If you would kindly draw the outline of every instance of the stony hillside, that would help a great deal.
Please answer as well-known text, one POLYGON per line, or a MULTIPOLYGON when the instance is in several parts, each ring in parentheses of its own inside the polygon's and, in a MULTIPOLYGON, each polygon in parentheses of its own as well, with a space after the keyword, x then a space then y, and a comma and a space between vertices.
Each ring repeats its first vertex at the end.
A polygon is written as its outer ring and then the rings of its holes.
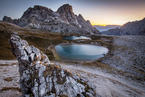
POLYGON ((100 34, 100 33, 96 28, 91 25, 90 21, 84 19, 82 15, 78 15, 78 16, 74 14, 72 6, 68 4, 66 4, 62 6, 55 12, 50 9, 49 8, 37 5, 35 5, 32 9, 31 7, 26 10, 20 19, 11 19, 11 17, 4 16, 3 21, 4 21, 8 22, 13 23, 19 26, 34 29, 39 29, 45 31, 53 32, 64 33, 86 33, 91 34, 95 33, 96 34, 100 34))
POLYGON ((107 31, 103 31, 102 33, 104 34, 111 35, 145 35, 145 18, 139 21, 129 22, 125 24, 119 28, 111 29, 107 31))

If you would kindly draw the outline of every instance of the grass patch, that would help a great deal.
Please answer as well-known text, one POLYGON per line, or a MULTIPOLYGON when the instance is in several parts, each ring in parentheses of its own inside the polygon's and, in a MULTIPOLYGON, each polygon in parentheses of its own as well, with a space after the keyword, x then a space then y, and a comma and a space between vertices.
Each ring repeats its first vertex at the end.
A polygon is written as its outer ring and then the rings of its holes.
POLYGON ((61 34, 55 33, 25 33, 24 35, 20 35, 21 38, 26 40, 27 42, 28 40, 29 45, 33 45, 38 48, 44 53, 47 55, 50 60, 51 60, 55 59, 52 51, 48 49, 47 50, 48 46, 55 45, 57 45, 61 43, 65 43, 66 41, 62 39, 62 38, 61 34), (27 35, 29 36, 26 36, 27 35))
POLYGON ((8 78, 3 79, 8 82, 13 80, 13 78, 12 77, 8 77, 8 78))
POLYGON ((11 47, 8 40, 9 40, 11 33, 6 32, 4 31, 0 31, 0 59, 2 59, 3 61, 3 59, 7 60, 11 60, 16 59, 13 55, 11 51, 11 47))
POLYGON ((95 62, 88 63, 84 63, 84 66, 88 66, 93 67, 94 66, 98 68, 105 69, 110 70, 108 71, 112 70, 112 68, 106 64, 100 62, 94 61, 95 62))
POLYGON ((63 94, 58 97, 68 97, 68 95, 63 94))
POLYGON ((12 53, 11 51, 11 47, 8 40, 10 39, 12 33, 13 35, 13 32, 17 32, 19 34, 17 35, 21 37, 21 38, 26 40, 29 44, 29 45, 33 45, 38 48, 48 56, 50 60, 54 59, 53 54, 52 52, 47 50, 47 47, 53 44, 53 45, 57 45, 57 44, 66 42, 67 41, 63 40, 62 35, 59 33, 52 33, 39 30, 32 30, 20 27, 13 24, 1 21, 0 24, 0 59, 3 60, 12 60, 16 59, 12 53))
POLYGON ((11 66, 8 64, 0 64, 0 66, 11 66))
POLYGON ((4 88, 0 89, 1 92, 11 90, 13 90, 21 92, 21 89, 17 87, 2 87, 4 88))
POLYGON ((18 63, 13 63, 10 65, 18 65, 18 63))

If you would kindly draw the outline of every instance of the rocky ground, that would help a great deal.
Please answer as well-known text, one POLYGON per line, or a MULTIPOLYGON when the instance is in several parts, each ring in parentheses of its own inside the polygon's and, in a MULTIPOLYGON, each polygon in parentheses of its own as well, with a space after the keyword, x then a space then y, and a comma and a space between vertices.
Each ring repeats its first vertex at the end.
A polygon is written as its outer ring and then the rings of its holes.
POLYGON ((90 81, 94 82, 97 88, 96 93, 104 97, 144 97, 145 95, 145 67, 145 54, 144 56, 145 50, 145 36, 118 36, 120 37, 113 36, 113 40, 112 43, 113 43, 111 51, 109 54, 100 60, 99 59, 99 64, 97 61, 85 63, 78 62, 70 63, 71 64, 67 63, 61 62, 60 63, 63 68, 76 73, 79 75, 87 77, 90 81))
POLYGON ((21 95, 21 91, 19 83, 20 76, 18 70, 18 65, 17 60, 0 60, 0 97, 20 97, 21 95))
MULTIPOLYGON (((61 67, 70 71, 74 72, 79 75, 85 77, 91 81, 95 83, 96 87, 97 87, 96 92, 103 97, 144 97, 145 95, 145 44, 145 37, 143 36, 121 36, 117 37, 113 36, 113 44, 111 52, 105 57, 100 60, 100 64, 95 61, 90 63, 91 62, 85 63, 81 62, 77 62, 57 61, 51 61, 51 64, 60 63, 61 67), (105 67, 100 67, 103 66, 105 67)), ((1 86, 0 95, 2 97, 17 97, 21 96, 20 88, 19 83, 19 77, 17 61, 5 60, 1 60, 0 63, 0 88, 1 86)))

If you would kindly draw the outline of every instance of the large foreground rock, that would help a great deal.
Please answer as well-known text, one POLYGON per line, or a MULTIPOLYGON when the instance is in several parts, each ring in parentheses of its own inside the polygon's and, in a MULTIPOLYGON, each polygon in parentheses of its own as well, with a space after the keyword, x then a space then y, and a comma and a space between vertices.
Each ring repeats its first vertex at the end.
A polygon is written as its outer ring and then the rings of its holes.
POLYGON ((54 65, 50 64, 50 62, 47 56, 37 48, 33 46, 28 46, 30 45, 26 42, 28 41, 22 40, 19 36, 13 35, 12 35, 10 39, 10 44, 12 48, 12 51, 19 63, 19 72, 21 77, 20 78, 20 84, 23 96, 25 96, 30 97, 28 96, 41 97, 68 97, 66 96, 73 97, 77 97, 75 96, 82 97, 86 97, 84 96, 91 97, 96 96, 95 90, 95 86, 87 80, 76 75, 66 70, 62 69, 59 65, 59 64, 54 65))

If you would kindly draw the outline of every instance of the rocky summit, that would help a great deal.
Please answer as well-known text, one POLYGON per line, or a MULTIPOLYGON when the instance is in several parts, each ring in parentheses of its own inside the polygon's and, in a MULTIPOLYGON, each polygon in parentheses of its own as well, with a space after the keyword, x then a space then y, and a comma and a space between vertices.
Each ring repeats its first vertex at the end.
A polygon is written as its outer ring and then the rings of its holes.
POLYGON ((64 33, 79 33, 96 34, 100 34, 100 32, 94 27, 89 23, 91 22, 87 20, 87 21, 81 16, 83 15, 78 15, 78 16, 73 13, 73 9, 71 5, 67 4, 65 4, 62 6, 55 12, 50 9, 49 8, 37 5, 35 5, 32 9, 31 7, 26 10, 20 19, 11 19, 11 17, 4 16, 3 21, 4 21, 8 22, 13 23, 19 26, 33 29, 37 29, 45 31, 53 32, 64 33))
POLYGON ((15 35, 12 35, 9 41, 12 48, 12 51, 19 63, 20 82, 20 86, 22 91, 23 96, 28 97, 32 96, 35 97, 69 97, 92 97, 97 96, 96 91, 95 93, 96 87, 92 84, 94 83, 89 82, 87 79, 79 77, 79 76, 61 68, 59 64, 51 64, 47 56, 37 48, 33 46, 28 46, 30 45, 26 42, 28 41, 22 40, 19 36, 15 35))

